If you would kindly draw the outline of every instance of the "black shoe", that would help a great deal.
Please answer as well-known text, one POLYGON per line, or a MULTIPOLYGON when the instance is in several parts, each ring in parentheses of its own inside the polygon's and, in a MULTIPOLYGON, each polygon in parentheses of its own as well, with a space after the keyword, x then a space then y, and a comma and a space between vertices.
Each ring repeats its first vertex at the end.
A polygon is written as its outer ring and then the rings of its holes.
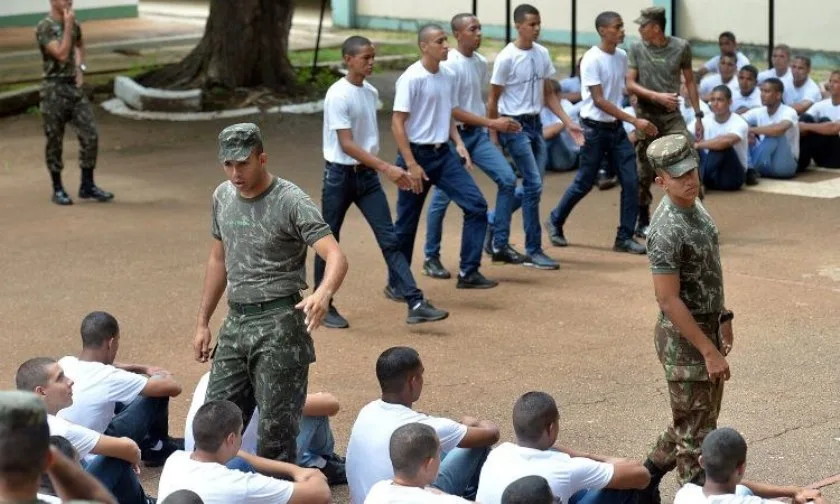
POLYGON ((606 173, 603 173, 603 175, 599 174, 599 179, 598 177, 597 185, 599 190, 607 190, 612 188, 616 186, 618 182, 617 176, 609 177, 606 176, 606 173))
POLYGON ((526 261, 522 264, 527 267, 544 270, 556 270, 560 268, 559 263, 553 259, 548 257, 544 252, 540 251, 536 253, 526 257, 526 261))
POLYGON ((517 264, 523 264, 525 261, 525 256, 521 254, 514 249, 510 245, 506 245, 503 249, 492 252, 492 263, 517 264))
POLYGON ((649 224, 645 224, 639 223, 636 228, 634 234, 635 236, 639 238, 646 239, 649 231, 649 224))
POLYGON ((637 254, 641 255, 646 254, 646 247, 631 238, 625 240, 621 240, 617 239, 614 244, 613 251, 620 252, 625 252, 633 254, 637 254))
POLYGON ((432 278, 441 279, 447 279, 451 278, 450 271, 446 270, 438 258, 428 258, 424 261, 423 268, 423 274, 432 278))
POLYGON ((498 282, 485 278, 479 271, 475 271, 466 276, 458 275, 456 288, 461 289, 489 289, 497 286, 498 282))
POLYGON ((111 200, 114 198, 114 194, 103 190, 95 185, 91 185, 87 186, 83 185, 80 187, 78 196, 82 199, 94 199, 100 202, 106 202, 111 200))
POLYGON ((147 495, 145 498, 145 504, 157 504, 157 498, 153 497, 147 495))
POLYGON ((759 184, 760 177, 758 172, 754 169, 748 169, 746 172, 746 178, 745 182, 747 186, 754 186, 759 184))
POLYGON ((492 248, 493 240, 493 236, 492 225, 488 223, 484 242, 483 247, 484 252, 489 255, 493 255, 493 246, 492 248))
POLYGON ((167 458, 174 452, 180 450, 184 450, 184 438, 170 438, 162 442, 163 446, 157 450, 147 449, 141 451, 141 459, 146 467, 153 468, 163 466, 167 458))
POLYGON ((565 237, 564 237, 562 229, 557 226, 549 219, 545 222, 545 226, 549 236, 551 243, 555 246, 560 247, 564 247, 568 246, 568 243, 565 237))
POLYGON ((432 322, 442 320, 447 318, 449 314, 447 311, 435 308, 428 300, 423 299, 414 308, 409 308, 406 322, 409 324, 417 324, 427 322, 432 322))
POLYGON ((347 320, 339 313, 335 307, 331 304, 327 313, 322 322, 322 325, 328 328, 332 328, 339 329, 348 328, 349 324, 347 320))
POLYGON ((345 469, 346 463, 345 458, 337 454, 333 453, 332 455, 326 456, 325 455, 326 465, 319 470, 327 477, 328 485, 333 486, 347 484, 346 470, 345 469))
POLYGON ((401 295, 397 294, 390 285, 386 285, 383 292, 384 292, 385 297, 392 301, 403 303, 405 302, 405 298, 401 295))
POLYGON ((658 467, 651 461, 648 458, 644 463, 645 468, 647 469, 651 477, 649 484, 645 489, 639 490, 637 492, 637 504, 661 504, 661 497, 659 489, 659 485, 662 479, 667 473, 658 467))
POLYGON ((51 202, 61 206, 73 205, 73 201, 65 191, 64 189, 60 189, 54 191, 51 197, 51 202))

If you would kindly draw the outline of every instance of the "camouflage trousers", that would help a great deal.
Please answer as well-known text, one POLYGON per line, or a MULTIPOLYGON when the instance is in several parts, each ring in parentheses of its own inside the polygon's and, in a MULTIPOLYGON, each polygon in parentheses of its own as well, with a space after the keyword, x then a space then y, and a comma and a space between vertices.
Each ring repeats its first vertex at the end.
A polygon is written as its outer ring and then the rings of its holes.
POLYGON ((76 131, 80 143, 79 162, 81 169, 94 169, 96 164, 98 149, 98 135, 91 103, 81 89, 71 82, 55 81, 44 81, 40 93, 40 107, 46 139, 46 161, 49 172, 58 173, 63 170, 63 140, 66 124, 70 123, 76 131))
POLYGON ((243 412, 243 425, 247 425, 256 405, 260 412, 257 451, 259 456, 295 464, 297 456, 296 438, 299 432, 299 423, 307 393, 309 364, 314 361, 314 349, 311 337, 306 330, 303 313, 293 307, 300 296, 290 296, 288 305, 252 314, 243 314, 231 309, 220 330, 214 352, 206 400, 228 400, 236 404, 243 412))
MULTIPOLYGON (((701 484, 705 479, 705 474, 698 460, 702 443, 706 435, 716 428, 721 407, 725 381, 710 381, 702 355, 666 320, 659 323, 655 331, 656 350, 665 370, 673 422, 660 436, 648 457, 656 466, 666 472, 677 469, 680 485, 690 482, 701 484)), ((706 318, 695 317, 703 332, 713 341, 717 348, 721 349, 721 339, 715 314, 706 318)))
POLYGON ((637 140, 635 145, 639 185, 639 206, 644 207, 649 207, 653 200, 651 186, 655 179, 655 171, 648 160, 646 152, 650 144, 657 138, 671 134, 683 134, 692 139, 687 129, 680 111, 664 114, 651 114, 637 110, 638 117, 649 121, 657 127, 659 136, 649 137, 641 130, 636 130, 637 140))

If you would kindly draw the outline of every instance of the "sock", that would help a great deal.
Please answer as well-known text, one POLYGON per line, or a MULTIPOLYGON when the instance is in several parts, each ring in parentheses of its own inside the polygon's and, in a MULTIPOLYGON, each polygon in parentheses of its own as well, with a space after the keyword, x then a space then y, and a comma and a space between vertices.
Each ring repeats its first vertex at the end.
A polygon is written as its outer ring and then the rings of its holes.
POLYGON ((414 310, 421 306, 422 302, 423 301, 418 301, 415 305, 410 308, 413 310, 414 310))
POLYGON ((85 187, 91 187, 94 185, 93 174, 93 169, 82 169, 81 185, 85 187))
POLYGON ((61 178, 61 172, 50 172, 52 182, 54 191, 63 190, 63 186, 61 178))

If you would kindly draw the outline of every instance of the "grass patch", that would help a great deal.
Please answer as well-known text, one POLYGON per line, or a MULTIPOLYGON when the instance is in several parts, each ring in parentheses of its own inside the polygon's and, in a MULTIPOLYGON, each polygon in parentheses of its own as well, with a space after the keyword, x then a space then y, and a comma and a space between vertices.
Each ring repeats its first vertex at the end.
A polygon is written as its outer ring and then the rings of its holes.
MULTIPOLYGON (((419 54, 415 46, 404 44, 380 44, 376 45, 376 56, 409 55, 417 55, 419 54)), ((301 50, 288 53, 292 65, 303 67, 312 64, 314 56, 314 50, 301 50)), ((318 62, 331 62, 342 61, 341 48, 331 47, 329 48, 321 48, 318 57, 318 62)))

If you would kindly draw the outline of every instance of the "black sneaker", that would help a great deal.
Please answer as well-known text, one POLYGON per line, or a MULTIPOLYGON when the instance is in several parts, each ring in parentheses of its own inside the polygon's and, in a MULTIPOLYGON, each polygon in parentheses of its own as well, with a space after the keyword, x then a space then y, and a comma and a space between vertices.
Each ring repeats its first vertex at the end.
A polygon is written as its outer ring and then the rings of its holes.
POLYGON ((145 500, 145 504, 157 504, 157 498, 146 495, 145 500))
POLYGON ((417 324, 427 322, 439 321, 447 318, 449 314, 447 311, 435 308, 428 300, 423 299, 414 308, 409 308, 406 322, 409 324, 417 324))
POLYGON ((616 239, 613 247, 613 251, 620 252, 624 252, 633 254, 637 254, 641 255, 646 254, 646 249, 645 245, 640 244, 631 238, 624 240, 616 239))
POLYGON ((748 169, 746 172, 746 178, 745 182, 747 186, 754 186, 759 184, 760 174, 754 169, 748 169))
POLYGON ((61 206, 73 205, 73 201, 65 191, 64 189, 60 189, 54 191, 51 197, 51 202, 61 206))
POLYGON ((385 297, 392 301, 403 303, 405 302, 405 298, 401 295, 397 294, 390 285, 386 285, 383 292, 385 297))
POLYGON ((184 438, 170 438, 162 442, 163 446, 157 450, 149 449, 141 451, 141 459, 146 467, 153 468, 163 466, 167 458, 174 452, 180 450, 184 450, 184 438))
POLYGON ((612 188, 616 186, 618 182, 617 176, 609 177, 605 170, 599 170, 597 185, 599 190, 607 190, 612 188))
POLYGON ((544 270, 557 270, 560 266, 558 262, 549 257, 541 251, 526 257, 526 260, 523 264, 527 267, 544 270))
POLYGON ((432 278, 441 279, 447 279, 451 278, 450 272, 444 268, 439 258, 428 258, 424 261, 423 268, 423 274, 432 278))
POLYGON ((333 486, 347 484, 346 470, 345 469, 346 463, 345 458, 337 454, 333 453, 332 455, 326 456, 325 455, 326 465, 319 470, 327 477, 328 485, 333 486))
POLYGON ((549 218, 545 223, 545 226, 551 242, 555 246, 560 247, 564 247, 568 246, 568 242, 564 236, 562 229, 554 224, 549 218))
POLYGON ((521 264, 525 262, 525 256, 521 254, 514 249, 510 245, 506 245, 503 249, 492 252, 492 263, 517 264, 521 264))
POLYGON ((497 286, 498 282, 485 278, 479 271, 475 271, 467 276, 458 275, 456 288, 461 289, 489 289, 497 286))
POLYGON ((635 230, 634 235, 639 238, 646 239, 649 231, 649 227, 650 227, 648 223, 643 224, 640 222, 637 226, 635 230))
POLYGON ((493 255, 493 246, 492 248, 493 240, 493 236, 492 225, 488 223, 485 237, 483 247, 484 252, 489 255, 493 255))
POLYGON ((332 328, 339 329, 348 328, 349 324, 347 320, 339 313, 335 307, 331 304, 327 313, 322 322, 322 325, 328 328, 332 328))
POLYGON ((114 198, 114 194, 103 190, 96 185, 80 186, 78 197, 82 199, 94 199, 100 202, 106 202, 111 200, 114 198))

